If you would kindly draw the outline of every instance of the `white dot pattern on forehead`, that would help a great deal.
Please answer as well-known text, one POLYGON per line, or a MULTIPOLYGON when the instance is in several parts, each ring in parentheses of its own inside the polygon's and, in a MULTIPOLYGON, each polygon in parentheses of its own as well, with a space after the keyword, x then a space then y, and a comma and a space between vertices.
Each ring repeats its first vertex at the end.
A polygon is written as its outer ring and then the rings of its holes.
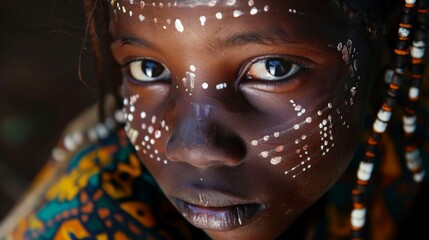
MULTIPOLYGON (((256 5, 256 1, 250 0, 247 5, 248 10, 238 9, 239 5, 235 0, 226 0, 194 1, 190 2, 186 1, 180 2, 176 1, 172 4, 171 2, 161 2, 157 4, 153 1, 152 4, 148 4, 144 1, 140 1, 112 0, 110 5, 115 6, 118 8, 113 10, 115 15, 115 20, 117 20, 117 10, 121 11, 119 12, 127 13, 132 19, 135 15, 140 22, 153 23, 158 24, 159 20, 156 16, 151 20, 147 20, 147 19, 143 12, 148 6, 154 8, 161 8, 165 7, 169 8, 174 7, 188 7, 205 6, 212 7, 220 5, 226 6, 233 9, 222 12, 217 12, 211 17, 218 20, 222 20, 226 16, 232 16, 235 18, 241 17, 243 15, 247 14, 252 16, 257 14, 260 12, 268 12, 270 9, 269 5, 260 6, 260 10, 256 5), (126 5, 120 5, 122 4, 138 5, 140 6, 138 14, 132 11, 127 11, 126 5)), ((175 27, 178 32, 182 34, 185 30, 185 27, 180 19, 176 19, 175 23, 175 27)), ((198 20, 201 26, 205 26, 208 19, 208 17, 204 16, 200 16, 198 20)), ((161 25, 165 31, 168 27, 169 23, 161 25)), ((164 20, 160 21, 164 23, 164 20)))

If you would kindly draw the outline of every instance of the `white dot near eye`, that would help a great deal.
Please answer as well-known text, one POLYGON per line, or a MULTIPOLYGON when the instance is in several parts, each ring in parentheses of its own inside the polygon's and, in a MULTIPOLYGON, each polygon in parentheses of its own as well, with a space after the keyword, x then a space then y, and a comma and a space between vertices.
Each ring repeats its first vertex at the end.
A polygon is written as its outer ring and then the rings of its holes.
POLYGON ((194 65, 190 65, 190 69, 193 73, 194 72, 196 71, 196 67, 194 65))
POLYGON ((200 16, 199 20, 200 19, 201 26, 204 26, 206 22, 206 17, 204 16, 200 16))
POLYGON ((295 124, 294 127, 295 130, 298 130, 300 126, 298 125, 300 124, 295 124))
POLYGON ((264 7, 264 11, 267 12, 269 11, 269 5, 265 5, 264 7))
POLYGON ((202 82, 202 88, 204 89, 208 89, 209 86, 208 83, 204 82, 203 84, 202 82))
POLYGON ((264 158, 267 158, 269 154, 267 151, 263 151, 265 152, 261 152, 261 156, 264 158))
POLYGON ((258 13, 258 9, 256 7, 252 7, 250 11, 251 16, 252 15, 256 15, 258 13))
POLYGON ((233 12, 233 16, 236 18, 241 16, 245 13, 239 10, 234 10, 233 12))
POLYGON ((175 22, 175 26, 178 32, 179 31, 180 33, 184 32, 184 27, 180 19, 176 19, 175 22))
POLYGON ((221 20, 223 16, 221 12, 217 12, 215 16, 216 16, 216 18, 220 20, 220 18, 221 20))

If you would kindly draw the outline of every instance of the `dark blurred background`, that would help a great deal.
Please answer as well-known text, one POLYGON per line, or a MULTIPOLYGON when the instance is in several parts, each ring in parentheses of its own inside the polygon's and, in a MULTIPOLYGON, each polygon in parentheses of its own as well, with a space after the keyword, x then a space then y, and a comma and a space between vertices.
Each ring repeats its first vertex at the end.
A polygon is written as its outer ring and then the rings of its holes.
MULTIPOLYGON (((38 171, 47 160, 62 131, 69 121, 85 108, 95 102, 95 92, 82 84, 77 76, 78 62, 85 31, 84 14, 81 0, 40 0, 36 1, 2 1, 0 8, 0 27, 1 31, 0 44, 0 222, 10 209, 27 188, 38 171)), ((92 65, 90 54, 84 51, 83 56, 84 69, 90 69, 92 65)), ((87 85, 94 86, 93 82, 86 76, 87 85)))

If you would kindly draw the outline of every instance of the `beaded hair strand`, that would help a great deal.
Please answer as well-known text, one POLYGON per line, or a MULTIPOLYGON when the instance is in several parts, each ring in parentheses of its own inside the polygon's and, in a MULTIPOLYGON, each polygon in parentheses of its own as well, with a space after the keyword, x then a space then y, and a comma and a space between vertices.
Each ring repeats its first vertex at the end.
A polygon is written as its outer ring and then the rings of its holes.
POLYGON ((420 153, 414 140, 414 135, 416 127, 416 118, 415 107, 418 99, 419 89, 422 81, 424 68, 422 61, 424 55, 426 42, 425 41, 427 29, 427 0, 404 0, 403 8, 398 29, 398 36, 394 53, 394 67, 393 74, 389 75, 387 93, 383 103, 377 114, 372 127, 372 133, 368 138, 366 144, 365 157, 360 163, 357 172, 357 178, 355 187, 352 191, 353 201, 353 208, 351 215, 352 239, 364 239, 363 229, 366 221, 366 202, 365 195, 366 189, 371 178, 374 165, 375 152, 381 140, 383 134, 387 128, 392 116, 392 110, 396 104, 400 88, 404 81, 406 68, 409 64, 411 55, 411 77, 407 104, 405 108, 405 114, 403 120, 403 125, 406 142, 405 151, 407 166, 413 174, 414 181, 418 182, 422 181, 425 173, 421 165, 421 160, 420 153))

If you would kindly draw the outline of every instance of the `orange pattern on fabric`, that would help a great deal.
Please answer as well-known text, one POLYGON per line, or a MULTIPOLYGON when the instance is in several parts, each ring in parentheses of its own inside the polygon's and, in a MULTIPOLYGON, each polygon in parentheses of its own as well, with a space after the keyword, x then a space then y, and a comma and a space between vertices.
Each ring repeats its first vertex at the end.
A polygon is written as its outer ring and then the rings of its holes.
POLYGON ((76 238, 80 239, 90 237, 89 233, 88 232, 80 223, 77 219, 73 219, 63 223, 58 230, 56 236, 55 234, 54 240, 72 240, 72 239, 69 234, 73 234, 76 238))
POLYGON ((109 195, 114 199, 122 198, 131 196, 133 194, 132 187, 132 182, 142 174, 142 171, 140 163, 136 156, 133 154, 129 154, 129 163, 119 163, 116 170, 112 172, 106 172, 102 174, 102 186, 105 191, 109 195), (117 186, 120 185, 120 187, 117 186))
POLYGON ((129 202, 123 203, 120 205, 121 209, 122 209, 146 227, 150 228, 156 225, 156 221, 152 211, 152 208, 147 204, 141 202, 135 201, 133 202, 129 202))

